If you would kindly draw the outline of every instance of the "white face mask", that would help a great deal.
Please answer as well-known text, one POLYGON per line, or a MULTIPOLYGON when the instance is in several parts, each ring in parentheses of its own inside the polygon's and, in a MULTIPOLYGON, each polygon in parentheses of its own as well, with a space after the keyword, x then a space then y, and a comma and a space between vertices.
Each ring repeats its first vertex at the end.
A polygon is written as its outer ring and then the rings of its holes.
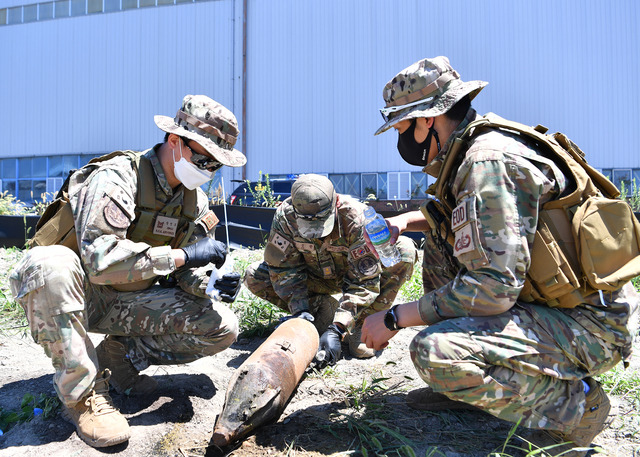
POLYGON ((191 162, 186 160, 182 155, 182 139, 179 143, 181 157, 179 161, 175 162, 175 153, 174 156, 174 173, 177 179, 189 190, 193 190, 211 180, 213 176, 213 172, 200 169, 191 162))

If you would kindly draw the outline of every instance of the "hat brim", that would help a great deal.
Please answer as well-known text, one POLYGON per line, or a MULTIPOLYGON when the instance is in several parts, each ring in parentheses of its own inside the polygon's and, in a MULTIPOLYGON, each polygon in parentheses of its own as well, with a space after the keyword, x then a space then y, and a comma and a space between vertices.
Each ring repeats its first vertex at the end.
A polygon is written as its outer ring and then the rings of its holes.
POLYGON ((216 160, 224 165, 231 167, 240 167, 246 164, 246 158, 244 154, 236 149, 228 150, 222 148, 209 138, 190 131, 176 124, 174 118, 168 116, 158 115, 154 115, 154 121, 159 128, 165 132, 175 134, 182 137, 185 137, 196 142, 206 149, 216 160))
POLYGON ((444 95, 428 103, 412 107, 405 112, 390 119, 377 130, 374 135, 377 135, 388 130, 399 122, 416 118, 425 117, 433 117, 444 114, 448 111, 459 101, 465 96, 469 94, 471 101, 488 83, 480 80, 466 82, 446 91, 444 95))
POLYGON ((334 209, 326 219, 322 220, 317 220, 311 221, 300 218, 297 218, 298 230, 302 237, 310 239, 322 238, 328 236, 333 230, 335 222, 335 211, 334 209))

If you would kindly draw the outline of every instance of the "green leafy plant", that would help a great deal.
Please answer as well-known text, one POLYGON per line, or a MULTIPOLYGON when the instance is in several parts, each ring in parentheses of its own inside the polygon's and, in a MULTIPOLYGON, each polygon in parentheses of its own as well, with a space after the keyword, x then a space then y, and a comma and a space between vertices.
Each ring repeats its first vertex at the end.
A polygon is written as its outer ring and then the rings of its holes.
POLYGON ((19 410, 6 410, 0 406, 0 430, 5 432, 17 424, 30 421, 35 417, 35 414, 42 414, 43 418, 47 419, 55 415, 60 407, 60 400, 56 397, 51 397, 41 392, 37 397, 27 392, 23 397, 19 410))
POLYGON ((620 191, 620 199, 625 200, 628 202, 634 212, 640 212, 640 190, 637 185, 635 179, 633 179, 629 188, 627 188, 624 181, 621 182, 620 191))
MULTIPOLYGON (((253 197, 254 203, 250 206, 267 207, 274 207, 280 204, 280 195, 275 195, 270 182, 269 174, 264 174, 264 180, 261 170, 259 173, 259 178, 257 182, 253 183, 249 180, 245 180, 249 191, 253 197)), ((240 203, 244 205, 244 202, 240 203)))
POLYGON ((0 193, 0 215, 22 215, 24 211, 22 203, 14 196, 7 191, 5 191, 0 193))

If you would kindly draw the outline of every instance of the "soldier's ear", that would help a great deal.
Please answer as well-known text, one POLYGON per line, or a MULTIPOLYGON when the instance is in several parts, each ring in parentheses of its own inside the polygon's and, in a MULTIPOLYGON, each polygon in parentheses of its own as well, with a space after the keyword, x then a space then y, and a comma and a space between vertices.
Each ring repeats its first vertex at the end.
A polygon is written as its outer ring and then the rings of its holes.
POLYGON ((175 148, 177 145, 180 138, 178 135, 172 133, 168 135, 167 143, 172 147, 170 148, 175 148))

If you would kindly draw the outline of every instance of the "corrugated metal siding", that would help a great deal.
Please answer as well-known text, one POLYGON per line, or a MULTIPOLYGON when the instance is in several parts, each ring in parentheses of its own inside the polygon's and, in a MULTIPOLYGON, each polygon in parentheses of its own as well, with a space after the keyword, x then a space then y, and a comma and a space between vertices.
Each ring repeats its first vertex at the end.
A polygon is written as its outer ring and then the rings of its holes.
POLYGON ((0 88, 0 122, 4 140, 0 148, 2 156, 23 156, 71 153, 101 153, 121 148, 138 149, 146 148, 161 140, 163 134, 152 121, 155 114, 175 115, 184 95, 190 93, 205 93, 228 107, 234 107, 234 0, 207 2, 169 7, 160 7, 39 22, 22 25, 0 27, 1 54, 3 71, 0 88))
MULTIPOLYGON (((382 86, 400 70, 423 57, 447 55, 464 80, 481 79, 491 82, 474 103, 480 113, 493 111, 508 118, 531 124, 541 123, 564 132, 585 149, 594 167, 640 167, 633 136, 640 122, 638 85, 633 82, 639 72, 638 3, 632 0, 605 2, 593 0, 540 1, 394 0, 247 0, 247 127, 240 126, 247 138, 248 178, 256 179, 260 171, 276 174, 307 172, 329 173, 418 171, 400 160, 395 147, 397 134, 372 135, 381 122, 382 86)), ((120 148, 145 148, 162 138, 152 119, 154 114, 173 115, 185 93, 206 93, 232 109, 242 123, 242 0, 223 0, 60 19, 0 27, 0 131, 4 140, 0 145, 0 157, 105 152, 120 148)), ((3 0, 2 6, 21 4, 11 0, 3 0)))
POLYGON ((374 138, 372 134, 381 123, 382 88, 398 71, 423 57, 447 55, 464 80, 481 79, 491 83, 473 103, 480 113, 493 111, 505 117, 529 124, 543 123, 552 129, 565 132, 587 151, 590 162, 597 167, 640 167, 632 135, 640 121, 638 84, 632 83, 639 70, 638 3, 632 0, 612 2, 590 0, 518 2, 508 0, 480 2, 461 0, 368 0, 282 1, 249 0, 248 13, 248 175, 255 178, 260 170, 278 174, 310 171, 331 173, 417 170, 401 161, 394 146, 398 136, 390 132, 374 138))

